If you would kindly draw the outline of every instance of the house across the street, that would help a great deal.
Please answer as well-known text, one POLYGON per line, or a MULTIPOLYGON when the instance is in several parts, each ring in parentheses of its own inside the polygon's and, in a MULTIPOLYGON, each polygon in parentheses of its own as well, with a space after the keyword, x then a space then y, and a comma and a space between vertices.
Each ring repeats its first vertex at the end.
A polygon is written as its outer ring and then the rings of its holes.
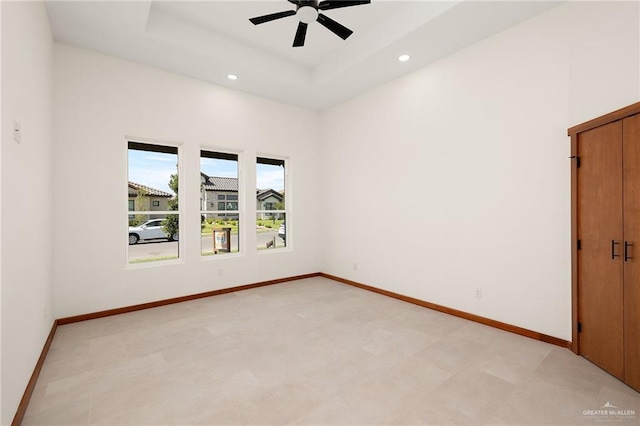
MULTIPOLYGON (((169 210, 168 206, 168 202, 173 196, 172 194, 154 188, 129 181, 128 184, 128 211, 165 211, 169 210)), ((149 215, 148 219, 154 219, 164 217, 164 215, 149 215)), ((130 215, 129 220, 134 219, 130 215)))
MULTIPOLYGON (((234 213, 225 213, 207 214, 207 216, 216 217, 237 217, 238 205, 238 179, 225 177, 209 176, 201 172, 201 209, 204 211, 215 211, 219 212, 230 211, 234 213)), ((278 206, 284 201, 284 194, 273 189, 256 189, 256 210, 278 210, 278 206)), ((258 213, 260 219, 272 218, 270 214, 264 213, 258 213)))
POLYGON ((235 213, 224 214, 206 215, 213 217, 237 217, 238 205, 238 179, 236 178, 209 176, 201 172, 201 210, 206 211, 232 211, 235 213))
POLYGON ((266 189, 260 190, 260 188, 257 192, 257 203, 256 210, 261 213, 258 213, 259 219, 273 219, 273 214, 267 213, 263 211, 267 210, 278 210, 282 209, 281 205, 283 204, 284 197, 284 193, 278 192, 272 189, 266 189))

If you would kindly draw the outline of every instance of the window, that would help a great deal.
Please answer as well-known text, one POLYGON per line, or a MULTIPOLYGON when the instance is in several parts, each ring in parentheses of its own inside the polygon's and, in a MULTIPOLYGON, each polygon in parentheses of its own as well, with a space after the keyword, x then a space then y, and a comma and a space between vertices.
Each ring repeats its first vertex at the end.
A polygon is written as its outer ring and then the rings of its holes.
POLYGON ((256 215, 257 250, 285 248, 287 241, 287 231, 285 219, 288 219, 287 206, 285 198, 286 178, 286 160, 258 156, 256 164, 257 189, 256 194, 256 215))
MULTIPOLYGON (((129 194, 128 207, 128 211, 130 212, 135 210, 135 200, 131 199, 132 194, 130 192, 129 194)), ((130 215, 129 213, 128 218, 130 224, 135 218, 135 216, 131 214, 130 215)))
POLYGON ((129 141, 128 146, 128 239, 127 262, 131 264, 143 263, 176 259, 180 257, 179 250, 180 212, 178 200, 178 190, 179 162, 178 147, 143 143, 129 141), (156 198, 166 200, 166 210, 151 209, 160 206, 160 201, 151 199, 156 198))
POLYGON ((201 150, 200 162, 201 180, 201 256, 220 255, 239 252, 240 210, 238 202, 239 196, 239 154, 201 150), (230 202, 225 200, 236 200, 230 202))

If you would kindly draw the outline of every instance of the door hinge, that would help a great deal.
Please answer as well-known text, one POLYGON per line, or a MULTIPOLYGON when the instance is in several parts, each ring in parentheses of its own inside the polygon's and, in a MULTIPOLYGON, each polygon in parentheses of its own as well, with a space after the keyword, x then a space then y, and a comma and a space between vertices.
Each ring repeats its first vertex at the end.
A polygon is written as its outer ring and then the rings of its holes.
POLYGON ((581 333, 582 331, 582 324, 579 322, 577 325, 577 329, 578 333, 581 333))
POLYGON ((577 250, 581 250, 581 241, 579 238, 577 241, 577 250))

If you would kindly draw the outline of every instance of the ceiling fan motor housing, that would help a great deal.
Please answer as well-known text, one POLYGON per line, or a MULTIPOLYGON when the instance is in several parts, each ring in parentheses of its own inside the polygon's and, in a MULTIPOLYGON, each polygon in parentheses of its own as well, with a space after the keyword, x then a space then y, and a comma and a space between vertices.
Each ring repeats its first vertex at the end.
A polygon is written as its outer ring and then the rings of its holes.
POLYGON ((304 23, 308 24, 316 21, 318 17, 318 0, 301 0, 298 5, 296 15, 299 20, 304 23))

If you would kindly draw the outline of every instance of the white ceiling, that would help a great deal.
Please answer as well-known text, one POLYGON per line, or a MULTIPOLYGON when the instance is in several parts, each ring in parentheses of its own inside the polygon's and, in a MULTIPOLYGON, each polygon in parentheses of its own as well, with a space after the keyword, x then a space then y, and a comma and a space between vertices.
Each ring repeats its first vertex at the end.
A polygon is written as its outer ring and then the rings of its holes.
POLYGON ((309 25, 305 47, 291 48, 298 22, 293 16, 255 26, 247 19, 286 10, 294 10, 296 6, 285 0, 245 1, 175 1, 139 0, 135 1, 48 1, 47 8, 55 40, 101 52, 293 105, 314 110, 326 109, 380 84, 419 68, 558 5, 564 1, 429 1, 372 0, 372 4, 329 10, 323 13, 353 30, 354 34, 344 41, 316 22, 309 25), (404 63, 398 62, 397 57, 404 53, 409 53, 413 59, 404 63), (231 72, 240 78, 233 82, 226 77, 231 72))

